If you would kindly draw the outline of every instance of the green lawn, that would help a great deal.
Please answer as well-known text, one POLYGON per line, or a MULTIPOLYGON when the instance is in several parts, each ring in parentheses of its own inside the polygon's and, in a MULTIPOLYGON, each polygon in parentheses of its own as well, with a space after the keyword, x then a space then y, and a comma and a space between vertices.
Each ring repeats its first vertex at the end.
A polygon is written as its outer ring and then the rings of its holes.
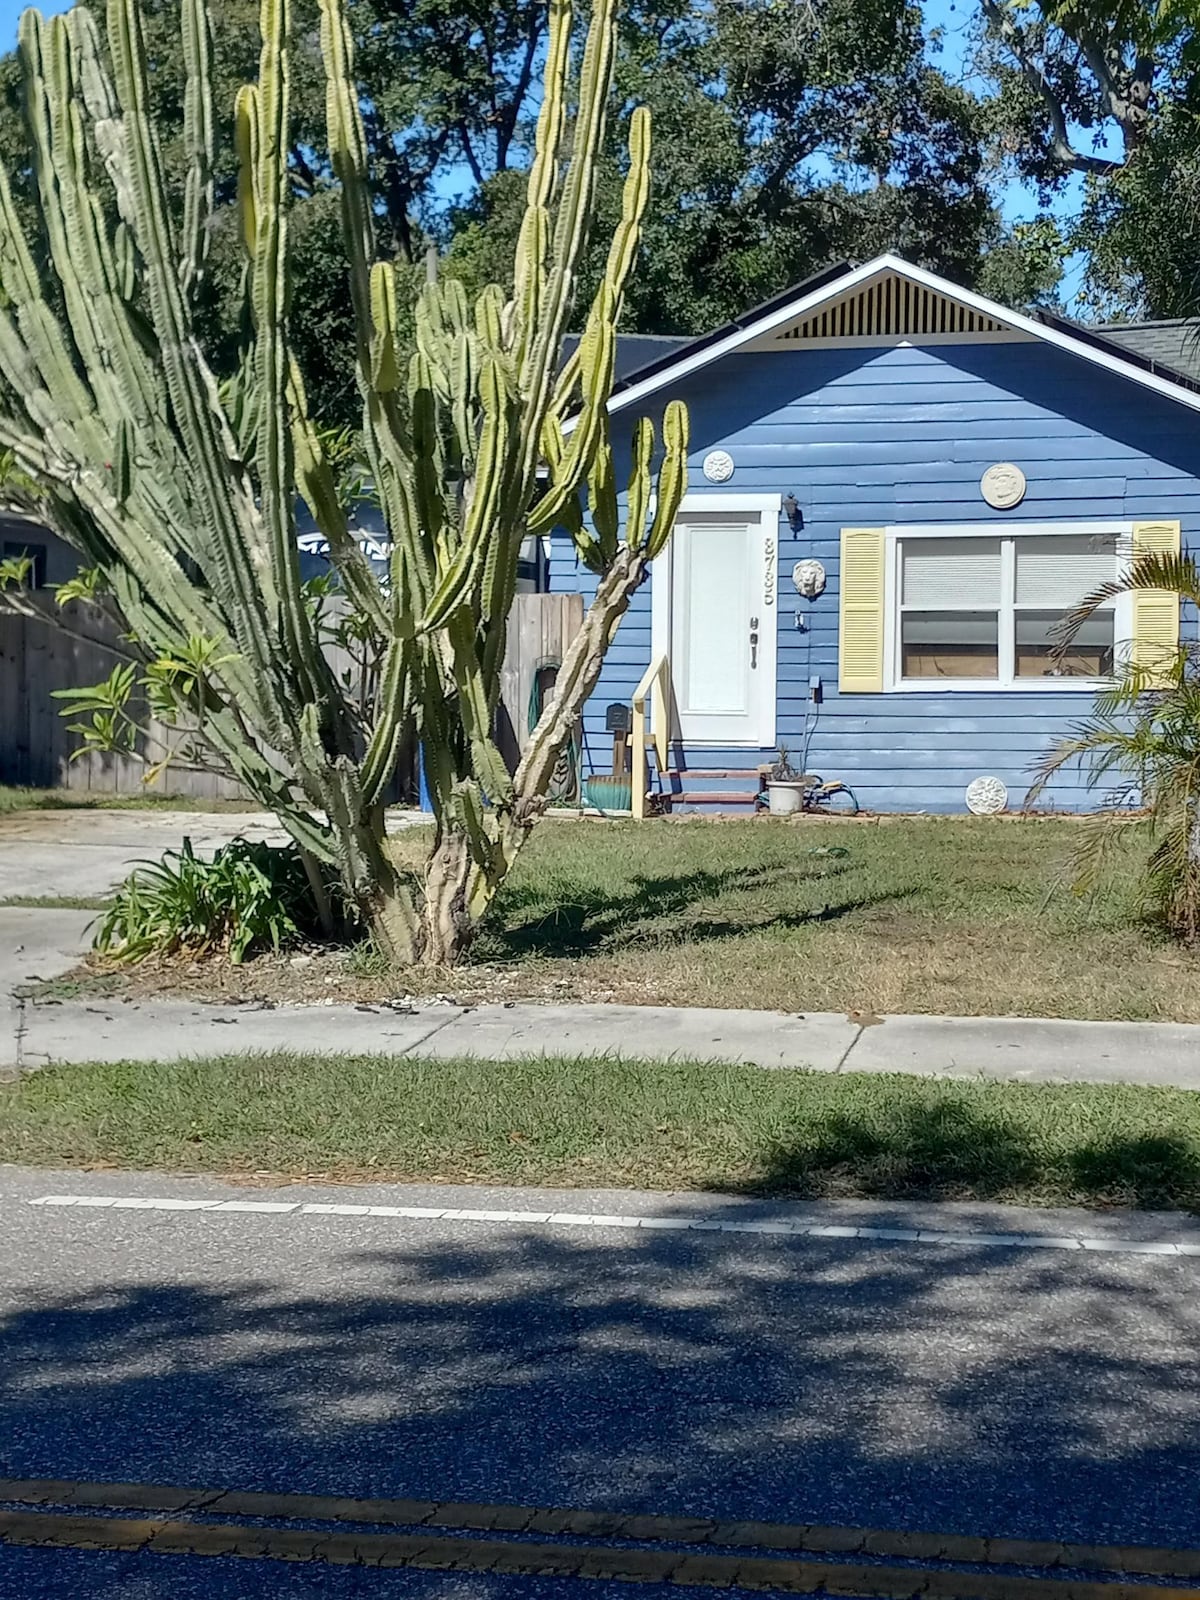
POLYGON ((0 785, 0 815, 29 810, 52 810, 103 809, 235 813, 256 809, 251 802, 182 796, 165 796, 148 789, 142 793, 124 794, 0 785))
POLYGON ((1131 852, 1118 877, 1095 901, 1080 901, 1059 885, 1081 825, 1071 820, 904 819, 885 823, 666 822, 645 824, 548 822, 539 829, 498 901, 495 917, 475 949, 473 972, 435 977, 432 985, 470 994, 481 962, 501 992, 653 1003, 813 1010, 1200 1020, 1200 959, 1167 939, 1142 917, 1134 891, 1138 846, 1131 852))
POLYGON ((0 898, 0 908, 67 910, 103 910, 108 904, 107 897, 78 895, 44 896, 19 895, 0 898))
POLYGON ((449 1061, 281 1056, 168 1065, 101 1065, 47 1069, 0 1089, 0 1162, 48 1165, 546 1185, 687 1188, 775 1195, 970 1198, 1018 1202, 1113 1204, 1200 1209, 1200 1094, 1118 1086, 1038 1086, 851 1074, 840 1076, 680 1063, 650 1065, 609 1060, 449 1061))

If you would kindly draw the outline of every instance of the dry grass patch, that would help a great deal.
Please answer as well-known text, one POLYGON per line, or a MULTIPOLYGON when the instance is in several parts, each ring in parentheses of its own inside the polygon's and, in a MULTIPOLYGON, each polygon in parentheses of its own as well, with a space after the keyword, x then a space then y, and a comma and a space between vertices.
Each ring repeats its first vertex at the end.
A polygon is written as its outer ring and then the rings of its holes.
MULTIPOLYGON (((1136 893, 1137 849, 1099 897, 1083 903, 1059 888, 1078 826, 1073 820, 902 819, 882 821, 745 822, 549 822, 540 829, 507 884, 468 966, 449 973, 385 973, 369 949, 252 962, 243 969, 201 965, 143 970, 118 981, 142 993, 172 991, 226 998, 369 1000, 437 991, 465 1001, 532 998, 816 1010, 1200 1021, 1200 961, 1139 916, 1136 893)), ((417 857, 429 844, 420 830, 400 836, 400 846, 417 857)))

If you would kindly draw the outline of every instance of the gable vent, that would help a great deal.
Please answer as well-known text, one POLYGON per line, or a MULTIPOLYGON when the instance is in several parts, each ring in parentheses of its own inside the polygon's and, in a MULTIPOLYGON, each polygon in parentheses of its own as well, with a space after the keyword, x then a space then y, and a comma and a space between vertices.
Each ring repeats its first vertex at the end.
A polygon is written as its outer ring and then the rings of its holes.
POLYGON ((891 274, 822 309, 774 336, 777 343, 832 339, 913 338, 1007 333, 1005 324, 954 299, 891 274))

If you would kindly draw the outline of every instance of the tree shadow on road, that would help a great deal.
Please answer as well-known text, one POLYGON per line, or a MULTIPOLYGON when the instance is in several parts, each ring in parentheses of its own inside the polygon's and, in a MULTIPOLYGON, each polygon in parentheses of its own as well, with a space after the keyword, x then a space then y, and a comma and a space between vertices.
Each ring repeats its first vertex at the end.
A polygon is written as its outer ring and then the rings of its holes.
MULTIPOLYGON (((487 1501, 1045 1537, 1190 1544, 1200 1538, 1200 1379, 1195 1366, 1194 1263, 959 1246, 938 1248, 690 1233, 438 1228, 400 1238, 388 1219, 154 1217, 140 1250, 115 1251, 111 1213, 58 1221, 70 1243, 39 1281, 10 1290, 0 1333, 0 1474, 487 1501)), ((909 1131, 910 1158, 932 1134, 909 1131)))

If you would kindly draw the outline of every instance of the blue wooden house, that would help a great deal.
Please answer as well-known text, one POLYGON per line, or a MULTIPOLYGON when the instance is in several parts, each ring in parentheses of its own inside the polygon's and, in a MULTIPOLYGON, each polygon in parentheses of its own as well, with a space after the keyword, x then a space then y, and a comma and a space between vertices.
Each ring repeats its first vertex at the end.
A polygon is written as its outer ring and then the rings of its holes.
MULTIPOLYGON (((670 746, 647 764, 647 788, 660 806, 739 810, 753 806, 761 768, 785 745, 796 768, 847 784, 863 809, 960 812, 973 779, 999 778, 1019 806, 1035 763, 1091 705, 1093 693, 1129 655, 1143 663, 1179 642, 1181 620, 1174 596, 1123 597, 1094 616, 1063 659, 1054 654, 1054 630, 1065 612, 1142 550, 1170 551, 1200 543, 1200 383, 1116 338, 1049 315, 1022 315, 889 255, 857 268, 835 268, 708 336, 665 346, 619 379, 611 405, 615 436, 674 397, 686 402, 692 419, 689 486, 671 542, 621 624, 584 722, 583 773, 612 771, 608 707, 630 702, 653 681, 664 687, 670 746)), ((594 585, 565 534, 550 541, 550 588, 590 593, 594 585)), ((1081 774, 1066 774, 1043 802, 1064 810, 1097 805, 1081 774)))

